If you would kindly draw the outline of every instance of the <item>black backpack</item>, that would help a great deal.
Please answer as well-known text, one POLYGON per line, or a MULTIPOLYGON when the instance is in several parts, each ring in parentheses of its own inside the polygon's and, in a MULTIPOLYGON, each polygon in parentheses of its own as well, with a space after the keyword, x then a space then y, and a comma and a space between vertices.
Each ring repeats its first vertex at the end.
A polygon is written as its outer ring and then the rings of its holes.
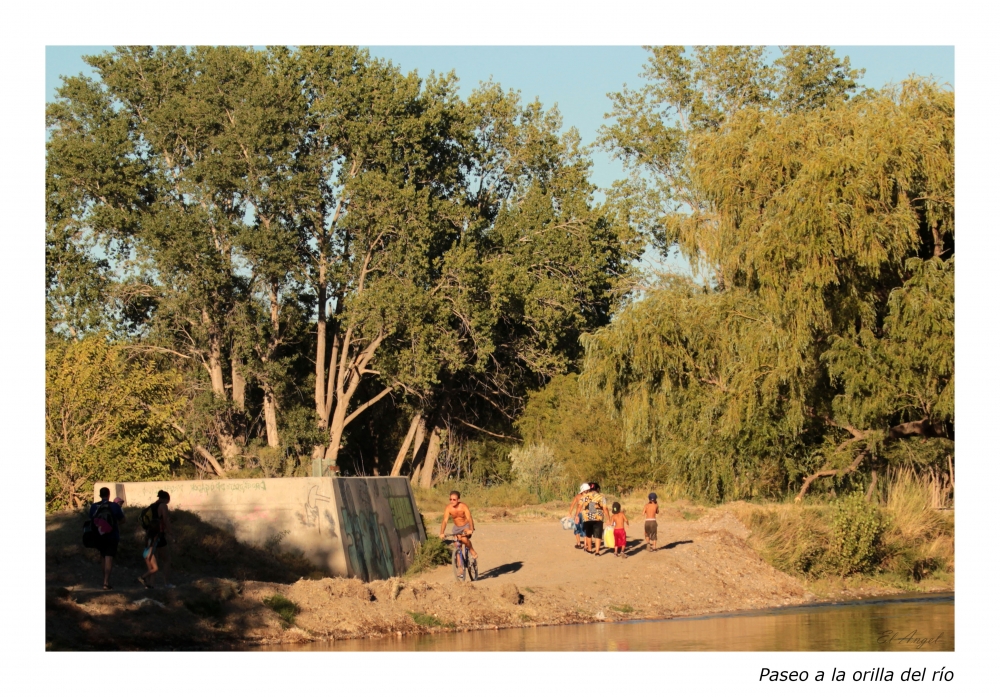
POLYGON ((147 534, 150 534, 159 532, 158 507, 160 502, 159 499, 142 510, 139 518, 141 526, 147 534))
POLYGON ((85 548, 97 548, 99 536, 91 521, 87 520, 83 526, 83 534, 82 543, 85 548))

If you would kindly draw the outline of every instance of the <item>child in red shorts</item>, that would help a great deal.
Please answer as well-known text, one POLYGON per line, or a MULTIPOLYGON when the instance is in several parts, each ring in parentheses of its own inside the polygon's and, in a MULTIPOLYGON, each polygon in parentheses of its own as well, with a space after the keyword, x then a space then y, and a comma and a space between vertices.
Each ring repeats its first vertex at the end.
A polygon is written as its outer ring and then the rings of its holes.
POLYGON ((625 557, 626 535, 626 529, 628 524, 628 520, 619 502, 615 502, 612 507, 611 523, 614 533, 615 556, 624 559, 625 557))

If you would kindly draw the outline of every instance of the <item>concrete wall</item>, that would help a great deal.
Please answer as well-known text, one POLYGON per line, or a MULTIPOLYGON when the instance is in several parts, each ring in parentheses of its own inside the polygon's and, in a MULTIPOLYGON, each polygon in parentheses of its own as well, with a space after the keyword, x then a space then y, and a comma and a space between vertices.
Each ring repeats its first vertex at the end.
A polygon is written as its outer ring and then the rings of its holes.
POLYGON ((297 477, 291 478, 197 480, 126 483, 97 482, 94 487, 95 501, 101 486, 107 486, 129 506, 145 506, 155 501, 157 491, 163 489, 171 495, 171 507, 191 511, 210 523, 230 531, 241 541, 258 547, 276 542, 280 548, 300 551, 316 565, 340 576, 352 576, 368 581, 402 574, 412 562, 417 545, 425 539, 408 479, 404 477, 297 477))

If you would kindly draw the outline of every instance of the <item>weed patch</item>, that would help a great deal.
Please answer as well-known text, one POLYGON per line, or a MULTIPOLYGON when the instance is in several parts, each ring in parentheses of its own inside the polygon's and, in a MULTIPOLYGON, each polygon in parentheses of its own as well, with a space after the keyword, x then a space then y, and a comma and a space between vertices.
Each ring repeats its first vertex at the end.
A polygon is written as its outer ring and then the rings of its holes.
POLYGON ((263 600, 264 605, 276 612, 282 619, 286 626, 290 626, 294 624, 296 616, 300 610, 296 604, 281 594, 276 594, 263 600))
POLYGON ((435 616, 419 612, 409 611, 407 613, 417 625, 427 627, 439 627, 454 628, 456 624, 448 622, 444 622, 435 616))
POLYGON ((438 566, 451 564, 451 547, 438 537, 430 537, 417 548, 413 562, 404 576, 413 576, 438 566))
POLYGON ((609 606, 609 609, 615 612, 622 614, 628 614, 634 612, 634 608, 626 603, 622 605, 615 605, 609 606))

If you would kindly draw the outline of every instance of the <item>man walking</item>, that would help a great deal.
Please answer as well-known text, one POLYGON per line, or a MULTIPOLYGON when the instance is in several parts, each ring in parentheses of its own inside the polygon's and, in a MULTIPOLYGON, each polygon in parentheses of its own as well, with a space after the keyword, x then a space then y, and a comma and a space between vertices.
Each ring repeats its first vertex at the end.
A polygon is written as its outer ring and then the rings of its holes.
POLYGON ((113 501, 109 501, 111 491, 106 487, 102 487, 99 492, 100 500, 92 504, 89 510, 89 516, 98 534, 97 541, 97 548, 100 554, 103 571, 103 590, 112 590, 110 579, 113 564, 113 560, 116 555, 120 538, 119 524, 125 517, 120 505, 123 499, 117 498, 113 501))

